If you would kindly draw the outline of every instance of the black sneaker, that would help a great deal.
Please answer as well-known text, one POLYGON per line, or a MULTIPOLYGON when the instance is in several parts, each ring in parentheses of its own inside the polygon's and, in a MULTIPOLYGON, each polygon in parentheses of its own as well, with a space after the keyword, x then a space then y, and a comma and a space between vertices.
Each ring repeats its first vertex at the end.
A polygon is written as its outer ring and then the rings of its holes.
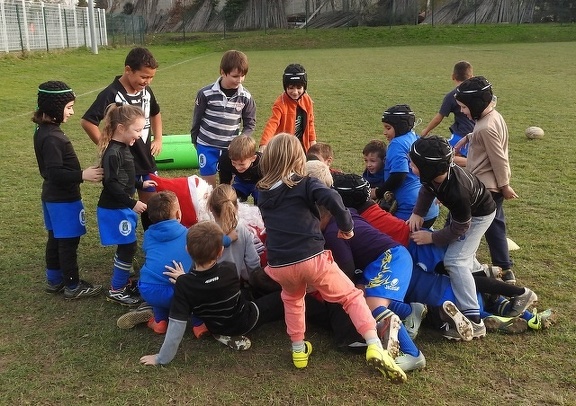
POLYGON ((117 290, 111 289, 106 292, 106 296, 107 300, 118 303, 125 306, 134 307, 138 306, 141 302, 141 298, 136 296, 131 295, 128 288, 126 287, 117 290))
POLYGON ((68 300, 73 300, 82 298, 95 296, 99 294, 102 289, 102 285, 93 285, 83 280, 80 280, 76 288, 72 289, 68 287, 64 287, 64 298, 68 300))
POLYGON ((65 288, 65 283, 61 282, 57 284, 53 284, 49 282, 47 282, 45 288, 46 293, 57 294, 63 292, 65 288))
POLYGON ((506 270, 503 270, 502 273, 502 277, 501 277, 503 281, 509 284, 515 285, 516 283, 516 279, 514 274, 512 270, 510 269, 506 270))

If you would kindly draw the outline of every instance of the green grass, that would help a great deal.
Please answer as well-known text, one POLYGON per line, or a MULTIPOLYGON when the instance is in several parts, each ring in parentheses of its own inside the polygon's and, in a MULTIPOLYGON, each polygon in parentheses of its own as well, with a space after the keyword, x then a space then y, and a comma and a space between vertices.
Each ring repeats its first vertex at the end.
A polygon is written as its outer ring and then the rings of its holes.
MULTIPOLYGON (((361 149, 369 139, 382 138, 381 113, 388 106, 407 102, 424 122, 416 128, 421 130, 436 112, 443 96, 452 86, 450 75, 453 63, 464 58, 493 83, 499 109, 509 126, 513 186, 521 199, 505 202, 510 235, 522 248, 512 253, 519 283, 532 287, 540 296, 540 306, 558 309, 559 323, 550 330, 516 336, 488 335, 483 341, 459 344, 444 341, 436 332, 424 330, 416 341, 428 360, 428 368, 410 374, 407 384, 394 387, 365 367, 362 357, 335 352, 328 333, 312 328, 307 334, 316 349, 308 368, 300 372, 291 366, 288 340, 282 323, 270 324, 251 334, 253 349, 237 354, 210 340, 195 340, 187 333, 175 360, 166 367, 146 368, 138 365, 139 356, 157 351, 163 340, 143 327, 128 331, 117 330, 114 322, 125 310, 100 298, 71 303, 44 293, 43 255, 45 239, 39 200, 41 183, 33 153, 31 113, 35 106, 37 85, 45 80, 62 79, 77 91, 76 114, 64 127, 85 167, 95 162, 97 151, 79 126, 80 117, 100 90, 120 73, 127 48, 108 48, 93 56, 85 49, 51 54, 9 55, 0 59, 5 88, 0 104, 2 187, 0 198, 0 261, 2 317, 0 321, 0 404, 124 404, 369 405, 392 403, 402 405, 461 405, 466 398, 470 404, 576 405, 576 377, 572 357, 576 343, 574 292, 576 288, 573 199, 576 192, 576 145, 572 129, 575 86, 572 79, 576 60, 574 26, 505 26, 485 27, 428 27, 302 31, 233 33, 227 39, 203 33, 190 43, 165 39, 149 46, 161 63, 152 86, 161 105, 166 135, 188 133, 194 97, 198 88, 217 79, 220 51, 231 47, 247 51, 251 67, 245 84, 258 102, 257 136, 268 117, 273 100, 281 91, 281 72, 288 63, 300 62, 308 69, 310 94, 315 101, 318 138, 333 145, 336 156, 334 167, 359 173, 362 169, 361 149), (546 131, 544 140, 527 141, 523 130, 530 125, 538 125, 546 131), (541 32, 548 33, 544 43, 527 41, 541 32), (424 32, 437 37, 424 42, 424 32), (473 30, 484 34, 471 40, 473 30)), ((100 185, 82 185, 88 220, 88 234, 82 239, 79 260, 85 279, 108 285, 114 249, 100 247, 94 213, 100 185)), ((188 175, 191 171, 161 172, 164 177, 188 175)), ((447 136, 449 118, 434 132, 447 136)), ((479 259, 489 261, 484 245, 479 259)))

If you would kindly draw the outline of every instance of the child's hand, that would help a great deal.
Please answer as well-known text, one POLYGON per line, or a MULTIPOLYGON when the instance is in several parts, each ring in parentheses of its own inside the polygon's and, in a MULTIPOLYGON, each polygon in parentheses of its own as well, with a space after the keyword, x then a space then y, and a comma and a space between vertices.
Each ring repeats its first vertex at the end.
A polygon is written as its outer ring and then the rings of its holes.
POLYGON ((82 171, 82 180, 86 181, 95 182, 99 182, 102 180, 104 173, 102 168, 95 166, 91 166, 86 169, 82 171))
POLYGON ((432 232, 426 230, 422 230, 420 231, 416 231, 411 234, 411 238, 417 245, 421 245, 430 244, 433 242, 432 239, 432 232))
POLYGON ((141 357, 140 359, 140 363, 146 366, 152 366, 157 365, 157 361, 156 360, 157 354, 153 354, 151 355, 146 355, 141 357))
POLYGON ((337 236, 339 238, 347 240, 348 239, 352 238, 354 235, 353 229, 347 232, 345 232, 341 230, 339 230, 337 236))
POLYGON ((501 188, 501 192, 503 195, 505 199, 512 199, 520 197, 516 194, 516 193, 511 187, 510 185, 506 185, 501 188))
POLYGON ((370 198, 373 200, 377 200, 376 193, 376 188, 370 188, 370 198))
POLYGON ((158 186, 156 181, 152 180, 145 180, 143 183, 142 188, 144 189, 152 187, 154 187, 158 186))
POLYGON ((455 153, 459 153, 462 147, 463 148, 467 143, 468 145, 468 133, 467 135, 463 137, 454 145, 454 149, 455 153))
POLYGON ((151 144, 150 148, 152 156, 156 157, 157 156, 161 153, 162 147, 162 140, 155 137, 151 144))
POLYGON ((185 274, 182 264, 173 260, 174 267, 167 265, 166 264, 165 269, 167 269, 167 272, 163 272, 163 274, 169 277, 169 281, 174 284, 176 283, 176 279, 180 276, 185 274))
POLYGON ((236 229, 233 229, 227 234, 229 238, 230 236, 231 241, 233 242, 238 240, 238 235, 236 229))
POLYGON ((423 224, 424 220, 422 217, 413 213, 407 221, 406 219, 406 224, 408 224, 410 231, 411 232, 419 231, 423 224))
POLYGON ((147 208, 147 204, 140 201, 137 201, 137 202, 133 208, 133 211, 139 214, 143 213, 147 208))

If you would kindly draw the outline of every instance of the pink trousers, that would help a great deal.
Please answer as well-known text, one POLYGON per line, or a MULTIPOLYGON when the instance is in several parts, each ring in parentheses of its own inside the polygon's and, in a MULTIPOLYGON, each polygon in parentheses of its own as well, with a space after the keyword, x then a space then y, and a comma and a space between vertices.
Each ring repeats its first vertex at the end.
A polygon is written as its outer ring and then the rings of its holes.
POLYGON ((291 265, 279 267, 266 267, 265 272, 274 280, 282 286, 281 296, 284 304, 285 320, 287 327, 287 332, 292 342, 304 340, 305 336, 305 303, 304 299, 307 286, 315 288, 325 301, 341 304, 353 323, 358 333, 364 336, 366 332, 376 329, 376 324, 363 296, 363 292, 355 287, 353 283, 342 271, 334 261, 330 250, 326 251, 310 259, 291 265))

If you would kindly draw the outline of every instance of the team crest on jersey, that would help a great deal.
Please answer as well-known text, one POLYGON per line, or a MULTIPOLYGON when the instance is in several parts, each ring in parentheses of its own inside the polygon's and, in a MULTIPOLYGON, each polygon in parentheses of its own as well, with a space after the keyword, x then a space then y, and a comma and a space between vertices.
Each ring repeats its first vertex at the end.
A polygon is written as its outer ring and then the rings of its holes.
POLYGON ((245 105, 244 103, 236 103, 235 109, 239 112, 242 111, 245 105))
POLYGON ((86 219, 85 210, 83 209, 79 212, 78 219, 79 221, 82 226, 85 226, 86 224, 86 219))
POLYGON ((206 156, 203 154, 199 154, 198 157, 199 162, 199 166, 200 168, 204 168, 206 164, 206 156))
POLYGON ((132 231, 132 227, 131 223, 127 220, 122 220, 119 225, 119 231, 122 236, 126 236, 130 235, 131 231, 132 231))

